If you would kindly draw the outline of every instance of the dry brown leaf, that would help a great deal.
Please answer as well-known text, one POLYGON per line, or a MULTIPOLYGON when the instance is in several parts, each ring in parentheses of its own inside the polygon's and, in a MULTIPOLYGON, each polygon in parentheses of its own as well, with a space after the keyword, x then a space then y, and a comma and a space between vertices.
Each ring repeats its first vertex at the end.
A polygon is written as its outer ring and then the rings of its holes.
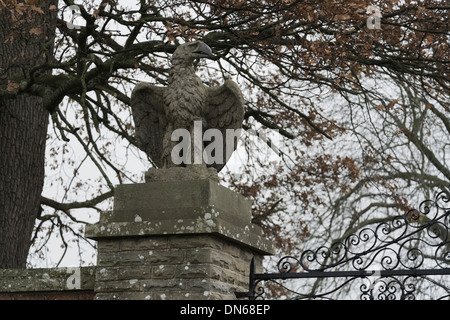
POLYGON ((36 35, 40 35, 42 33, 42 29, 38 27, 37 27, 30 29, 29 33, 33 35, 33 34, 36 35))
POLYGON ((19 88, 19 84, 16 83, 16 82, 9 80, 8 81, 7 89, 5 89, 9 92, 13 92, 18 90, 19 88))

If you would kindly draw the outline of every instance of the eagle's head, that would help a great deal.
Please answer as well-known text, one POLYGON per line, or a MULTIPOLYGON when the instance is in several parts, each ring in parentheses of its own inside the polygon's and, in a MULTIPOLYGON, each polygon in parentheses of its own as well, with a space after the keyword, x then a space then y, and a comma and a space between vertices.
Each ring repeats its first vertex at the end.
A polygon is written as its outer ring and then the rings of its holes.
POLYGON ((196 41, 194 42, 188 42, 181 45, 176 49, 172 57, 173 63, 181 63, 187 65, 192 65, 195 59, 208 58, 212 58, 212 51, 210 47, 201 41, 196 41))

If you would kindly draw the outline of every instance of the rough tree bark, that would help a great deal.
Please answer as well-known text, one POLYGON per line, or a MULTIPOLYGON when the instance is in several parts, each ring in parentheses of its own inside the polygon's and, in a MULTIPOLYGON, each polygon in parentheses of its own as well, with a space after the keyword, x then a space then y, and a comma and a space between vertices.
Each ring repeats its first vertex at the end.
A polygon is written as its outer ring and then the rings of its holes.
MULTIPOLYGON (((43 98, 18 91, 17 95, 5 96, 0 96, 0 268, 25 268, 34 224, 40 210, 40 202, 44 179, 45 152, 46 138, 49 116, 49 111, 43 108, 43 98)), ((11 86, 11 91, 19 84, 21 80, 31 76, 32 68, 37 64, 47 61, 53 52, 52 37, 55 31, 56 21, 55 17, 56 11, 50 13, 49 6, 57 4, 57 0, 51 0, 42 5, 36 4, 32 9, 30 4, 23 3, 23 11, 16 12, 0 7, 0 81, 7 81, 11 86)))

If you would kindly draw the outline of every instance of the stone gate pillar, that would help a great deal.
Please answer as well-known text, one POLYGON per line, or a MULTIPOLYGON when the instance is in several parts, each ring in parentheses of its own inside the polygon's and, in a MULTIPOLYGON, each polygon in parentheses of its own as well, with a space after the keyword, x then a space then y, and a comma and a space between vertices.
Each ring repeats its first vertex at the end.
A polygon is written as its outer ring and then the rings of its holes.
POLYGON ((240 195, 222 186, 210 179, 197 179, 179 180, 175 178, 169 181, 158 180, 141 184, 123 185, 116 188, 114 208, 112 212, 102 214, 99 223, 87 227, 85 236, 98 241, 98 255, 95 290, 97 299, 161 299, 174 300, 183 299, 196 300, 219 299, 235 299, 234 291, 248 291, 249 266, 253 256, 260 270, 263 256, 272 253, 272 244, 262 237, 260 228, 251 223, 251 202, 240 195))

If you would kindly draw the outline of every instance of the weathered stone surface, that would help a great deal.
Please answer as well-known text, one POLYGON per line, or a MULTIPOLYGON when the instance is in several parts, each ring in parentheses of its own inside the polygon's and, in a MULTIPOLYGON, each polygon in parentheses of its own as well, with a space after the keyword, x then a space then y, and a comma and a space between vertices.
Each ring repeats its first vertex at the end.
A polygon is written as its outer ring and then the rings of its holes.
POLYGON ((124 238, 119 241, 115 240, 116 243, 120 244, 120 250, 126 251, 129 250, 144 250, 159 249, 163 249, 168 248, 169 244, 168 243, 168 239, 165 237, 158 238, 158 237, 151 238, 151 239, 142 237, 144 238, 124 238))
POLYGON ((82 291, 78 290, 71 290, 69 291, 43 291, 35 292, 37 291, 18 292, 14 292, 4 293, 0 292, 0 301, 5 300, 94 300, 95 294, 93 290, 82 291))
POLYGON ((217 172, 214 168, 208 168, 202 165, 192 165, 188 168, 182 167, 176 167, 168 169, 160 168, 151 168, 146 172, 145 177, 145 182, 162 181, 186 181, 201 180, 208 179, 219 183, 219 178, 217 172))
POLYGON ((210 235, 168 235, 164 237, 158 236, 157 243, 164 245, 148 250, 143 250, 146 241, 155 243, 153 237, 127 238, 127 245, 119 247, 128 249, 124 250, 99 252, 102 262, 109 261, 108 265, 97 268, 97 281, 96 290, 98 299, 110 299, 113 292, 116 299, 138 297, 144 298, 149 296, 136 295, 132 294, 143 291, 151 293, 149 299, 187 299, 195 297, 205 299, 230 299, 234 297, 233 292, 245 290, 248 285, 249 262, 254 253, 244 247, 236 250, 234 243, 230 243, 226 239, 210 235), (132 243, 136 243, 135 247, 128 245, 132 243), (124 291, 128 294, 123 296, 124 291))
POLYGON ((102 214, 101 222, 135 222, 170 219, 170 220, 203 218, 203 214, 210 213, 212 216, 223 215, 225 220, 229 218, 238 219, 238 222, 248 223, 251 218, 251 202, 240 195, 210 180, 203 180, 179 181, 158 181, 142 184, 134 184, 118 186, 115 191, 115 197, 114 212, 107 214, 102 214))
MULTIPOLYGON (((115 193, 115 202, 114 211, 103 216, 98 224, 87 226, 86 231, 87 236, 94 239, 113 237, 131 237, 148 235, 152 236, 174 234, 213 234, 233 240, 257 250, 264 254, 269 254, 273 252, 272 243, 263 238, 261 229, 251 223, 251 202, 228 189, 210 180, 196 180, 192 181, 156 181, 144 184, 126 185, 119 186, 115 193)), ((145 246, 153 246, 149 242, 145 246)))
POLYGON ((63 268, 41 269, 28 269, 22 270, 0 269, 0 292, 4 293, 35 292, 62 291, 68 291, 72 290, 77 291, 86 291, 93 290, 95 277, 95 267, 84 267, 82 268, 63 268))

